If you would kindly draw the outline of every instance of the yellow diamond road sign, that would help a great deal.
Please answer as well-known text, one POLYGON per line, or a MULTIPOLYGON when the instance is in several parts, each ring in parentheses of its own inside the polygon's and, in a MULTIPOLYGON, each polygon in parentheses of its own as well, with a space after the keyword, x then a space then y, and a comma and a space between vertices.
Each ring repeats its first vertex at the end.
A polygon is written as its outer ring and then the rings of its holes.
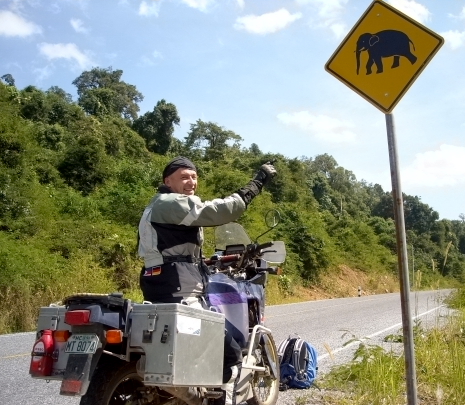
POLYGON ((444 43, 444 39, 440 36, 394 8, 383 1, 374 1, 355 25, 325 65, 325 69, 385 113, 390 113, 429 62, 444 43))

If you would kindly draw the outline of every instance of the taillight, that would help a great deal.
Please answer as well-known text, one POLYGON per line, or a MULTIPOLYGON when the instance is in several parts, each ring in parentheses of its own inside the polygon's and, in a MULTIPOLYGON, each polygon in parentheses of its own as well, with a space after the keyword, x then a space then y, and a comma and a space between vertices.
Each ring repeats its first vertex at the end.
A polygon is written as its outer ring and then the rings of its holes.
POLYGON ((65 313, 65 323, 69 325, 76 326, 89 324, 90 322, 90 315, 91 311, 89 310, 70 310, 65 313))

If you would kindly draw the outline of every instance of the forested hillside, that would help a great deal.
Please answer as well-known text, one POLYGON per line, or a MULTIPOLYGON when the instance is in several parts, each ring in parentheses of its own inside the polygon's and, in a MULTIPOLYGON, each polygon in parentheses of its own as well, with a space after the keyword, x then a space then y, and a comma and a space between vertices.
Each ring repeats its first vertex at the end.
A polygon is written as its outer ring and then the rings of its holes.
MULTIPOLYGON (((310 157, 288 157, 278 154, 263 154, 258 144, 242 145, 241 135, 216 123, 199 120, 190 124, 190 129, 182 141, 172 136, 180 120, 175 103, 161 99, 150 111, 140 115, 138 103, 143 100, 143 94, 134 86, 122 80, 123 71, 110 68, 96 68, 84 72, 72 82, 77 88, 77 101, 57 86, 44 91, 33 86, 17 89, 12 75, 5 74, 0 82, 0 297, 3 309, 0 315, 0 333, 32 329, 39 306, 58 301, 73 292, 107 292, 118 290, 137 297, 139 271, 142 264, 136 253, 137 226, 141 213, 160 183, 163 166, 175 155, 185 155, 196 162, 199 172, 199 195, 205 199, 228 195, 246 183, 262 163, 273 158, 279 174, 269 188, 254 201, 240 221, 253 238, 265 232, 264 215, 271 207, 281 211, 282 222, 270 235, 270 239, 286 241, 288 257, 278 283, 283 295, 291 294, 295 285, 307 286, 318 282, 319 277, 342 264, 373 274, 397 273, 392 196, 379 185, 357 180, 351 171, 338 165, 334 158, 326 154, 310 157)), ((416 196, 404 195, 408 250, 413 253, 415 271, 421 274, 421 284, 426 287, 439 278, 462 283, 465 279, 465 217, 460 220, 439 219, 437 212, 416 196)), ((212 230, 207 230, 205 254, 213 253, 212 230)))

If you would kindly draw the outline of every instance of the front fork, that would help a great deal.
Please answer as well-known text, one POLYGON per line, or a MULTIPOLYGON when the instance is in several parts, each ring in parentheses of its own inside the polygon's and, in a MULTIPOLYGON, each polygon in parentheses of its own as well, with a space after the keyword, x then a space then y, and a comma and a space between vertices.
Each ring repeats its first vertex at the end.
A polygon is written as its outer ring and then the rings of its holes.
POLYGON ((265 372, 270 372, 276 379, 278 375, 277 370, 277 365, 274 358, 273 353, 270 353, 269 339, 268 335, 271 335, 271 330, 261 325, 255 325, 252 330, 250 342, 249 342, 247 354, 243 362, 243 368, 264 373, 265 372), (267 364, 269 364, 269 370, 264 366, 258 366, 254 363, 256 363, 255 358, 252 354, 253 351, 263 339, 263 346, 265 353, 262 353, 262 356, 267 356, 267 364))
POLYGON ((252 381, 256 373, 264 377, 272 375, 275 379, 278 378, 277 364, 275 360, 276 356, 271 351, 269 341, 270 343, 271 330, 261 325, 255 325, 250 335, 250 339, 247 349, 247 353, 244 357, 242 365, 241 376, 237 386, 236 395, 237 395, 236 399, 237 403, 245 401, 253 397, 253 390, 250 389, 252 381), (256 352, 261 343, 262 349, 260 353, 256 352))

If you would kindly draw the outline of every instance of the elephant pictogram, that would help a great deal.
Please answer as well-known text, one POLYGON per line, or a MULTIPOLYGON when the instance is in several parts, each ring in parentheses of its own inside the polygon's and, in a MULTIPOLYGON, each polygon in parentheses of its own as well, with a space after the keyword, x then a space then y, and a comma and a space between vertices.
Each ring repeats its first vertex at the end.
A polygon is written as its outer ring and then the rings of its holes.
POLYGON ((360 53, 367 50, 368 56, 368 60, 366 66, 366 75, 372 74, 372 67, 374 63, 377 68, 376 73, 383 73, 383 58, 392 57, 394 58, 391 68, 397 68, 400 64, 400 57, 402 56, 408 59, 412 65, 417 61, 417 57, 410 51, 410 43, 415 51, 415 45, 406 34, 400 31, 394 30, 384 30, 374 34, 366 33, 360 35, 357 41, 356 48, 357 75, 359 74, 360 66, 360 53))

